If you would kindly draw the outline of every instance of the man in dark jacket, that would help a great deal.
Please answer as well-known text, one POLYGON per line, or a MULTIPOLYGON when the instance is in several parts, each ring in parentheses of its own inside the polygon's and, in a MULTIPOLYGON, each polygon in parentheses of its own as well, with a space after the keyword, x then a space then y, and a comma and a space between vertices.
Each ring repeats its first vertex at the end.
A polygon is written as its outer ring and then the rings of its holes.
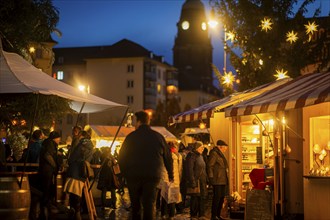
POLYGON ((136 130, 127 136, 121 148, 118 159, 122 174, 126 178, 130 196, 132 208, 132 220, 141 220, 140 211, 141 208, 140 199, 143 207, 143 220, 150 220, 155 219, 155 206, 157 190, 156 188, 160 181, 162 168, 165 165, 168 175, 170 181, 173 181, 173 166, 171 154, 166 142, 163 136, 149 127, 149 117, 147 113, 143 111, 135 113, 136 119, 136 130))
POLYGON ((57 174, 59 166, 57 158, 57 148, 60 141, 60 135, 57 131, 53 131, 46 140, 43 141, 42 146, 40 151, 39 164, 39 177, 40 175, 42 193, 43 193, 41 201, 41 219, 48 219, 48 212, 55 212, 57 211, 53 205, 52 207, 52 201, 55 197, 55 185, 54 180, 57 174))
POLYGON ((227 151, 228 146, 223 140, 218 140, 216 145, 210 152, 207 167, 209 181, 213 188, 213 194, 211 214, 212 214, 212 220, 217 219, 221 219, 220 214, 224 199, 227 193, 226 187, 228 187, 228 164, 226 159, 223 153, 227 151))

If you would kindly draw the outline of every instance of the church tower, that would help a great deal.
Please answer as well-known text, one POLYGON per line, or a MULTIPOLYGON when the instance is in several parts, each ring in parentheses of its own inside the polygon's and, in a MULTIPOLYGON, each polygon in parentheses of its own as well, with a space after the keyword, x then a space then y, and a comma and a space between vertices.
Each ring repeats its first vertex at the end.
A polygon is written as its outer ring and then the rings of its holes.
POLYGON ((203 3, 199 0, 186 0, 182 7, 180 19, 177 25, 177 29, 178 29, 173 50, 173 64, 178 70, 179 90, 183 91, 188 90, 202 90, 206 91, 213 88, 212 81, 212 69, 211 65, 212 61, 212 47, 208 32, 208 26, 203 3))

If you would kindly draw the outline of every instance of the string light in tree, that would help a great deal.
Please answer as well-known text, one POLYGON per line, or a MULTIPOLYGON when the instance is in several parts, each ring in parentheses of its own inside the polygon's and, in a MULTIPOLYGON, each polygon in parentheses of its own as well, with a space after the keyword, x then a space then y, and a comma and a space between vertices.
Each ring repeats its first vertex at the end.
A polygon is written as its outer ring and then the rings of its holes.
POLYGON ((267 32, 267 31, 272 29, 272 27, 271 27, 273 23, 272 23, 270 18, 263 18, 265 19, 261 20, 261 24, 260 26, 262 30, 263 31, 267 32))
POLYGON ((293 31, 289 32, 286 34, 287 39, 285 40, 289 42, 292 44, 292 43, 297 41, 298 37, 297 38, 297 33, 293 31))
POLYGON ((227 72, 225 72, 223 77, 222 80, 223 80, 222 84, 227 85, 225 86, 230 87, 232 86, 234 81, 235 81, 235 76, 233 75, 231 71, 227 72))
POLYGON ((278 80, 286 78, 288 78, 287 73, 289 71, 285 71, 282 69, 280 70, 276 70, 276 73, 278 73, 274 75, 277 79, 278 80))
POLYGON ((310 42, 312 38, 313 33, 317 31, 318 24, 317 26, 315 23, 315 22, 310 23, 309 20, 307 25, 304 25, 306 29, 306 34, 307 34, 309 38, 308 41, 310 42))
POLYGON ((232 42, 234 42, 235 38, 235 36, 234 32, 230 31, 226 32, 226 38, 224 39, 229 40, 232 42))

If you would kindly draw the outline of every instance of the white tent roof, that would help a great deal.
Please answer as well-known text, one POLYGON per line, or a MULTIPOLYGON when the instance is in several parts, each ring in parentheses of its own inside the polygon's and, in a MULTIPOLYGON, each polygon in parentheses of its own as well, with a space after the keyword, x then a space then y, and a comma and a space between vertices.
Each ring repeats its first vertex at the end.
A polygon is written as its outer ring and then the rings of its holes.
MULTIPOLYGON (((85 125, 85 130, 92 129, 92 135, 93 137, 93 132, 99 137, 110 138, 112 139, 115 135, 118 129, 118 126, 97 125, 96 125, 87 125, 86 127, 85 125)), ((173 134, 164 127, 158 126, 151 126, 151 130, 152 129, 162 134, 166 141, 176 141, 177 139, 174 134, 173 134)), ((128 134, 134 131, 136 127, 127 127, 121 126, 119 131, 117 135, 117 140, 124 140, 128 134)))
POLYGON ((23 58, 17 54, 3 51, 0 46, 0 94, 5 93, 38 93, 48 95, 56 95, 71 100, 72 104, 71 108, 79 113, 83 103, 85 103, 82 113, 88 113, 102 111, 109 108, 118 107, 122 107, 126 106, 81 91, 77 88, 71 86, 55 79, 35 67, 29 63, 23 58))

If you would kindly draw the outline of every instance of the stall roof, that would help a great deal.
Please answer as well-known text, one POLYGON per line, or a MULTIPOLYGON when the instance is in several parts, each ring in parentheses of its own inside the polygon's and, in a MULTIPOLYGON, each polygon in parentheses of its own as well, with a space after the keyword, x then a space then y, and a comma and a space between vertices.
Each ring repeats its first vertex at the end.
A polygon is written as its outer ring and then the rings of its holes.
POLYGON ((85 104, 82 113, 95 112, 115 107, 122 107, 126 106, 96 96, 85 92, 81 92, 79 89, 57 80, 33 66, 22 57, 17 54, 3 51, 0 43, 0 94, 11 93, 37 93, 48 95, 56 95, 71 100, 71 108, 76 111, 79 112, 84 102, 85 104))
POLYGON ((284 79, 275 81, 252 89, 237 93, 231 95, 221 99, 211 102, 184 112, 178 114, 170 118, 170 125, 177 123, 181 123, 195 121, 212 117, 214 113, 222 110, 227 107, 234 105, 238 103, 256 96, 279 86, 291 80, 289 77, 284 79))
POLYGON ((298 77, 293 80, 286 83, 260 95, 245 101, 225 110, 227 116, 231 116, 248 115, 262 113, 282 111, 300 108, 321 103, 330 101, 330 72, 325 73, 321 73, 309 74, 298 77))
MULTIPOLYGON (((90 125, 85 128, 86 129, 92 129, 92 131, 94 131, 97 136, 102 137, 111 138, 115 136, 118 129, 118 126, 114 126, 96 125, 90 125)), ((164 127, 158 126, 151 126, 152 129, 162 134, 167 141, 176 141, 177 139, 175 136, 164 127)), ((122 140, 130 133, 136 129, 133 127, 126 127, 122 126, 119 131, 117 136, 118 140, 122 140)))

